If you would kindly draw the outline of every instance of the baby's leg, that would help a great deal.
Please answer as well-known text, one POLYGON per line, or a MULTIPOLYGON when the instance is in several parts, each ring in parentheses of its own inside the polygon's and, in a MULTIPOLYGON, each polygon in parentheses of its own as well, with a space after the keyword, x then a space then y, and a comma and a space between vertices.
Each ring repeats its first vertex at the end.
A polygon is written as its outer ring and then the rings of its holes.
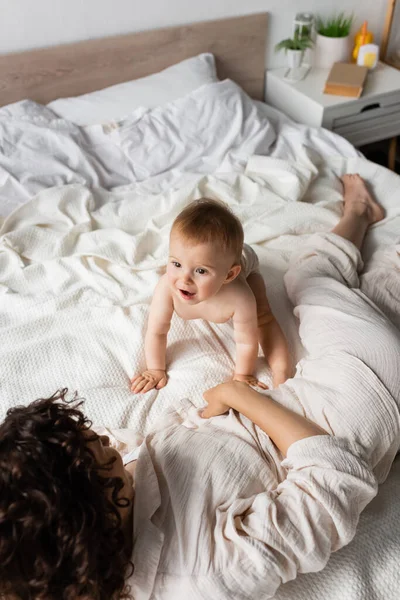
POLYGON ((258 271, 253 271, 247 278, 247 282, 252 290, 256 300, 257 308, 258 331, 259 341, 264 355, 273 373, 273 381, 275 387, 291 376, 291 363, 286 340, 284 335, 279 325, 271 311, 266 292, 266 289, 263 277, 258 271))

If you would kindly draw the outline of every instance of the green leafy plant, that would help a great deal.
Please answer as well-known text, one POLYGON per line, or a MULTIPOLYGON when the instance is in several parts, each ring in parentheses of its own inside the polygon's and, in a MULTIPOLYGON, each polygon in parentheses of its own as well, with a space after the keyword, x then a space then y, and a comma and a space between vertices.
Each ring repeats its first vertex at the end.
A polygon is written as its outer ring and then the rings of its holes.
POLYGON ((353 15, 347 16, 343 12, 335 16, 330 18, 324 19, 317 17, 316 22, 316 29, 318 34, 328 37, 337 38, 345 37, 349 35, 353 21, 353 15))
POLYGON ((295 38, 296 36, 298 37, 309 38, 311 33, 311 28, 307 26, 303 25, 304 26, 297 25, 295 29, 295 38))
POLYGON ((275 47, 275 51, 277 52, 284 49, 286 53, 289 50, 299 50, 303 51, 313 46, 313 42, 310 38, 306 37, 300 37, 295 34, 294 38, 289 38, 285 39, 278 43, 275 47))

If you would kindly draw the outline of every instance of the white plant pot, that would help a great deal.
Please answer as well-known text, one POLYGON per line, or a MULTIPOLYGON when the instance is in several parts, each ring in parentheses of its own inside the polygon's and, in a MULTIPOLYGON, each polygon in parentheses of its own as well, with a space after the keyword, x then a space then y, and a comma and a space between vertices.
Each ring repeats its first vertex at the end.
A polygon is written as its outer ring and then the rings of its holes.
POLYGON ((301 66, 302 61, 304 53, 304 51, 302 50, 292 50, 288 49, 286 53, 287 55, 287 59, 288 67, 291 68, 297 68, 301 66))
POLYGON ((315 46, 315 66, 320 67, 329 68, 336 62, 346 62, 350 61, 351 44, 350 43, 350 36, 335 38, 325 36, 317 34, 315 46))

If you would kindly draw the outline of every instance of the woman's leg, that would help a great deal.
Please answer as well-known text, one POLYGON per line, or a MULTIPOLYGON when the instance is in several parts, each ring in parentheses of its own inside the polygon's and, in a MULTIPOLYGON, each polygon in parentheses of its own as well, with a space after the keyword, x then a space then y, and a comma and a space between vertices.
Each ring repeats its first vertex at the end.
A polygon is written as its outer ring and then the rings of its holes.
POLYGON ((344 190, 344 198, 343 196, 344 208, 343 215, 338 225, 334 228, 332 232, 350 241, 360 250, 366 233, 370 225, 383 219, 384 213, 382 207, 372 198, 363 180, 358 174, 344 175, 342 179, 344 190))
MULTIPOLYGON (((400 330, 400 313, 399 309, 400 289, 400 245, 381 247, 375 252, 368 265, 368 270, 363 272, 361 286, 363 293, 376 304, 400 330)), ((371 199, 369 193, 365 188, 362 180, 359 176, 349 175, 344 177, 344 187, 348 189, 352 201, 350 208, 357 210, 367 208, 371 213, 372 220, 381 220, 383 211, 380 206, 371 199), (354 199, 360 197, 360 205, 355 204, 354 199)), ((363 236, 363 227, 360 227, 360 222, 352 219, 343 219, 333 231, 351 241, 360 249, 363 236)), ((397 238, 400 243, 400 231, 397 238)), ((365 219, 364 223, 368 224, 368 219, 365 219)))
POLYGON ((379 473, 383 478, 398 446, 400 393, 400 333, 375 305, 359 289, 358 271, 362 264, 359 250, 369 226, 383 217, 383 210, 371 197, 359 176, 345 176, 343 180, 344 188, 344 208, 341 220, 331 233, 311 235, 300 254, 293 257, 285 279, 287 291, 300 321, 299 334, 307 355, 298 368, 297 376, 287 384, 291 389, 307 416, 327 430, 356 440, 370 449, 373 466, 380 464, 379 473))
MULTIPOLYGON (((374 346, 378 343, 382 331, 391 331, 393 327, 372 302, 359 291, 358 270, 363 266, 359 250, 369 226, 384 217, 383 210, 373 199, 359 175, 347 175, 343 177, 344 191, 344 204, 343 215, 338 224, 331 233, 313 235, 306 243, 303 250, 297 256, 293 257, 285 278, 286 287, 290 298, 295 307, 295 313, 300 319, 300 336, 303 344, 308 352, 315 356, 334 351, 348 351, 349 347, 363 360, 368 338, 374 346), (378 332, 378 336, 373 339, 374 332, 378 332), (350 335, 352 344, 348 344, 350 335)), ((368 357, 372 353, 368 347, 368 357)))
POLYGON ((400 291, 400 228, 399 228, 393 245, 384 246, 375 251, 368 263, 367 267, 363 272, 360 278, 360 288, 363 293, 376 304, 389 319, 400 330, 400 311, 399 307, 400 291))

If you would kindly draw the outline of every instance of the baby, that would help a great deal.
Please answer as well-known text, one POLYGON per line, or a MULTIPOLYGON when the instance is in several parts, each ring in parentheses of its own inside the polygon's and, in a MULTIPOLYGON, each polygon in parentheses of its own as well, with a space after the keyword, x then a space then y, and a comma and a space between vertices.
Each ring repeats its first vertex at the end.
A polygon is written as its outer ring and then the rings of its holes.
POLYGON ((236 363, 233 379, 266 389, 266 385, 256 379, 253 374, 260 344, 272 371, 274 387, 283 382, 290 376, 290 362, 287 344, 281 329, 271 312, 263 279, 258 269, 258 259, 254 251, 243 242, 244 236, 241 223, 223 203, 204 198, 192 203, 179 214, 173 224, 170 237, 169 258, 167 269, 156 287, 151 304, 145 341, 146 370, 131 380, 131 392, 144 394, 154 388, 161 389, 167 384, 166 359, 167 336, 174 311, 185 320, 202 319, 215 323, 224 323, 232 317, 236 347, 236 363))

